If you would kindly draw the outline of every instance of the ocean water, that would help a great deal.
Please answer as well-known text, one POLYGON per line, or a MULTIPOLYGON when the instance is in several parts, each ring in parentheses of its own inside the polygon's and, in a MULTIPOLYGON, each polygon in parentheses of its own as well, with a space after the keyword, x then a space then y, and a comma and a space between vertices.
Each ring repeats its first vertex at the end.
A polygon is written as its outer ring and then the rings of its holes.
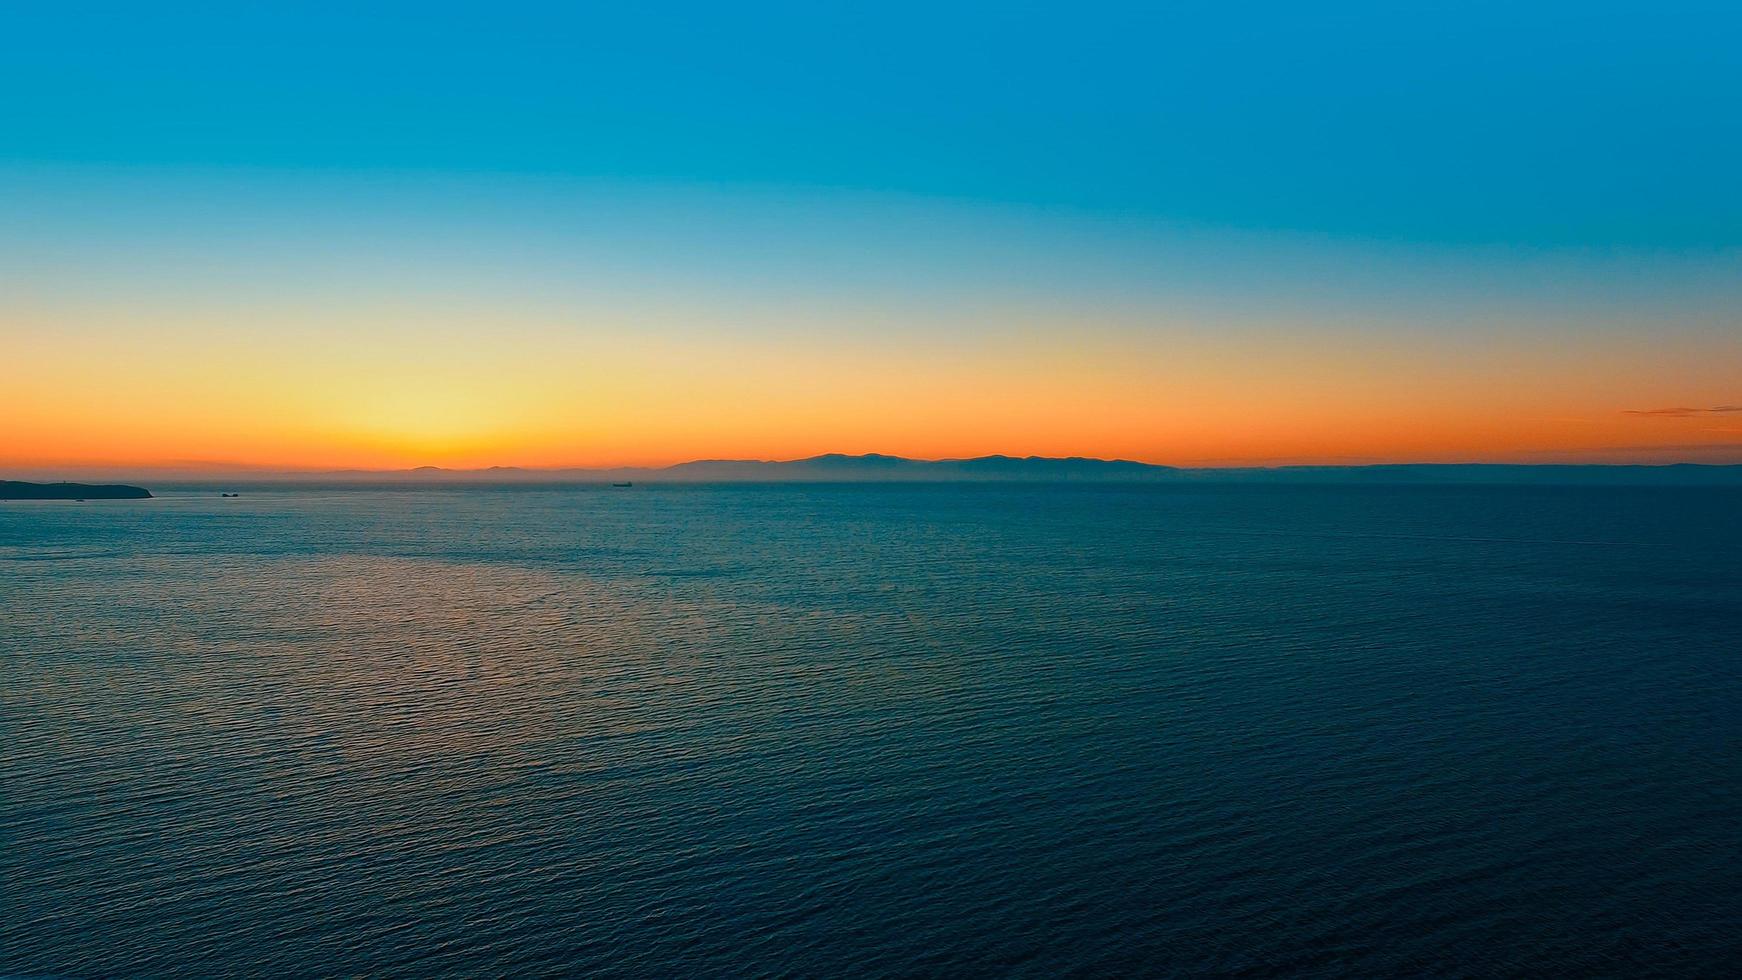
POLYGON ((1736 489, 1527 487, 956 487, 384 488, 165 488, 151 501, 0 505, 0 973, 105 976, 584 973, 621 976, 1336 975, 1736 975, 1742 964, 1742 501, 1736 489))

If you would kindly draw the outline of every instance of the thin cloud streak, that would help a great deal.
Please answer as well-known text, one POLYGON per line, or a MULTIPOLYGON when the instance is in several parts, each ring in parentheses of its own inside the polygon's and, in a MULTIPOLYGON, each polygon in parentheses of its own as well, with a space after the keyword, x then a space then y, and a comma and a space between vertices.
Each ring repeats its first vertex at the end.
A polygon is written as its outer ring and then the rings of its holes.
POLYGON ((1710 407, 1674 407, 1643 410, 1625 410, 1623 414, 1636 416, 1664 418, 1684 418, 1702 415, 1736 413, 1742 413, 1742 405, 1722 405, 1710 407))

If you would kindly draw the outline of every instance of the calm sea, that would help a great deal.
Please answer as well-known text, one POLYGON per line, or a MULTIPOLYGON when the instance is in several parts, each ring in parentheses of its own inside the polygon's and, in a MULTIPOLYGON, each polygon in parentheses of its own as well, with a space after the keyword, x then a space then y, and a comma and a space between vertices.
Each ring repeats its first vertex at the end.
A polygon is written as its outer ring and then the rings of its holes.
POLYGON ((1103 975, 1107 973, 1733 975, 1742 967, 1742 501, 1736 489, 1496 487, 955 487, 385 488, 162 488, 154 501, 0 505, 0 973, 104 976, 590 973, 643 976, 1103 975))

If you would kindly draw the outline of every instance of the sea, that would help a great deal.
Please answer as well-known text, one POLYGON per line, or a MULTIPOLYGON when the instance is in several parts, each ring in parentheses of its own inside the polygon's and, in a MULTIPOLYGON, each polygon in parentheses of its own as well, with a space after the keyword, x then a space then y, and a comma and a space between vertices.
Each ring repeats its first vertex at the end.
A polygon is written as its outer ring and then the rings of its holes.
POLYGON ((1327 976, 1734 976, 1742 971, 1742 493, 1733 487, 1204 485, 162 486, 152 500, 0 503, 0 974, 86 977, 587 975, 632 977, 1327 976))

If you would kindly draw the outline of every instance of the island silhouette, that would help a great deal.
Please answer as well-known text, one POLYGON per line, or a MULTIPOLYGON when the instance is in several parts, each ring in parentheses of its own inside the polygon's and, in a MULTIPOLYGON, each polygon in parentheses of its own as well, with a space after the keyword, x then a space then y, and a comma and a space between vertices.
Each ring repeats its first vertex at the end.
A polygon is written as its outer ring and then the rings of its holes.
POLYGON ((154 496, 142 487, 118 484, 42 483, 0 480, 0 500, 84 500, 107 499, 146 499, 154 496))

